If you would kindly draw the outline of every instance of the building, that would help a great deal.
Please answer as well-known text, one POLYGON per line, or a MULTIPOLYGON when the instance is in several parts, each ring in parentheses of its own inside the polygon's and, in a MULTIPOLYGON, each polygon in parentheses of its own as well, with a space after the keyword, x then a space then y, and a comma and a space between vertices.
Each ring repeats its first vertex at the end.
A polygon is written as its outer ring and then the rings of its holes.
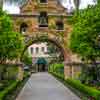
POLYGON ((37 62, 39 58, 45 58, 46 59, 50 56, 46 53, 48 52, 48 47, 46 42, 44 43, 38 43, 32 44, 32 45, 28 47, 28 52, 30 57, 32 57, 32 62, 33 64, 37 64, 37 62))
POLYGON ((61 52, 64 58, 64 64, 65 64, 64 69, 64 73, 66 78, 71 77, 76 75, 77 71, 79 71, 78 68, 72 66, 68 66, 66 63, 69 63, 73 61, 78 58, 71 56, 73 55, 71 51, 69 50, 68 46, 68 42, 70 38, 70 33, 72 29, 72 28, 68 23, 68 19, 69 15, 66 13, 66 9, 63 7, 59 1, 60 0, 27 0, 24 4, 24 5, 20 7, 20 14, 13 14, 11 15, 13 20, 14 26, 14 31, 18 32, 24 36, 25 38, 26 45, 25 48, 26 49, 31 45, 37 42, 48 41, 52 42, 53 43, 60 48, 61 48, 61 52))
POLYGON ((48 52, 48 48, 47 43, 34 43, 36 44, 32 44, 30 47, 29 45, 28 51, 30 56, 34 58, 42 57, 46 57, 50 56, 46 53, 48 52))

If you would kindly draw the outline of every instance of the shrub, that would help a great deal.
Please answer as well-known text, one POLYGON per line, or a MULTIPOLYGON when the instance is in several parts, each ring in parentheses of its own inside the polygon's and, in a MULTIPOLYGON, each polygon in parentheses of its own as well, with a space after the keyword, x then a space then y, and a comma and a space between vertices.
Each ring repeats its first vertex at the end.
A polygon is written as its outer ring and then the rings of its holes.
POLYGON ((81 83, 80 81, 72 79, 66 79, 65 81, 64 75, 54 72, 51 72, 53 75, 62 80, 64 80, 65 83, 70 85, 71 87, 76 89, 87 97, 89 98, 90 98, 90 97, 95 99, 93 100, 100 100, 100 91, 92 87, 87 86, 81 83))
POLYGON ((7 95, 17 88, 17 86, 19 82, 20 81, 13 81, 12 84, 9 84, 11 85, 6 88, 1 92, 0 93, 0 100, 4 100, 4 99, 6 96, 7 95))
POLYGON ((92 97, 96 99, 96 100, 100 100, 100 91, 99 91, 92 87, 87 86, 83 84, 79 81, 71 79, 64 80, 66 81, 66 82, 74 88, 75 88, 84 94, 89 97, 92 97))
POLYGON ((52 74, 56 77, 62 80, 64 80, 64 75, 54 72, 49 72, 52 74))
POLYGON ((52 64, 51 66, 50 64, 49 71, 53 72, 64 75, 64 65, 62 64, 52 64))

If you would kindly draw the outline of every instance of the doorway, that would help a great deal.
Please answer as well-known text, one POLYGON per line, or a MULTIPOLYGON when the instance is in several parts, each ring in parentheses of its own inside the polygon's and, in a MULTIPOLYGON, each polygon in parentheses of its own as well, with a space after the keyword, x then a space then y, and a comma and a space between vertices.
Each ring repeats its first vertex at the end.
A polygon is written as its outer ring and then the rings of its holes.
POLYGON ((47 60, 46 62, 45 58, 38 58, 37 63, 38 67, 37 65, 38 69, 37 67, 38 71, 39 72, 46 72, 48 68, 47 67, 47 60))

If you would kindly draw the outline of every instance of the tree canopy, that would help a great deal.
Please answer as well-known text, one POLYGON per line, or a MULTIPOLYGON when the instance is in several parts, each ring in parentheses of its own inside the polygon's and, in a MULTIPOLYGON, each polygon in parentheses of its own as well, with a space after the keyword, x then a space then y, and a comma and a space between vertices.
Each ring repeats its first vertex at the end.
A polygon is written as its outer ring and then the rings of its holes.
POLYGON ((99 56, 97 55, 100 55, 100 48, 98 46, 98 41, 97 39, 100 32, 100 4, 99 4, 95 6, 90 6, 86 9, 78 11, 80 12, 78 13, 76 13, 73 18, 73 22, 74 22, 73 26, 73 30, 71 34, 70 43, 70 47, 72 50, 74 52, 78 54, 82 57, 86 59, 91 59, 89 60, 95 59, 99 56))
POLYGON ((6 13, 1 10, 0 11, 0 62, 5 61, 8 59, 10 60, 15 58, 19 57, 21 52, 23 48, 23 38, 20 33, 14 32, 11 30, 13 29, 12 22, 10 18, 6 13))

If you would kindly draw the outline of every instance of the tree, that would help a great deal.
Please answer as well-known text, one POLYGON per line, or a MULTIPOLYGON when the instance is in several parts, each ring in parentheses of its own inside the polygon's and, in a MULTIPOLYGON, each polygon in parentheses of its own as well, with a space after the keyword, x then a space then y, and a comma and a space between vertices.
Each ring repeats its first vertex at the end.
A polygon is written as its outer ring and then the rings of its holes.
POLYGON ((97 0, 98 5, 100 2, 100 0, 97 0))
POLYGON ((12 30, 13 26, 12 28, 12 22, 10 18, 6 13, 1 10, 0 11, 0 63, 3 63, 7 61, 5 60, 10 60, 14 59, 19 58, 20 54, 23 49, 24 44, 23 43, 23 38, 20 33, 13 32, 12 30))
POLYGON ((99 18, 100 12, 99 13, 100 8, 98 4, 97 6, 92 6, 84 10, 82 10, 78 13, 80 14, 75 14, 73 18, 74 20, 73 30, 71 36, 70 43, 70 47, 72 50, 72 51, 77 53, 81 56, 87 59, 93 60, 91 59, 96 59, 100 53, 100 50, 98 50, 98 45, 96 41, 97 41, 98 34, 100 31, 100 27, 99 29, 100 23, 100 16, 99 18))
POLYGON ((97 67, 95 63, 99 56, 100 59, 100 49, 98 45, 99 45, 98 42, 98 40, 97 39, 99 34, 97 33, 100 33, 100 6, 99 4, 95 6, 90 6, 86 9, 79 11, 78 15, 77 13, 76 13, 73 18, 74 22, 73 26, 73 30, 71 34, 70 41, 70 46, 71 50, 79 55, 83 58, 86 60, 84 61, 90 61, 94 64, 93 65, 91 68, 95 67, 96 69, 97 67))

